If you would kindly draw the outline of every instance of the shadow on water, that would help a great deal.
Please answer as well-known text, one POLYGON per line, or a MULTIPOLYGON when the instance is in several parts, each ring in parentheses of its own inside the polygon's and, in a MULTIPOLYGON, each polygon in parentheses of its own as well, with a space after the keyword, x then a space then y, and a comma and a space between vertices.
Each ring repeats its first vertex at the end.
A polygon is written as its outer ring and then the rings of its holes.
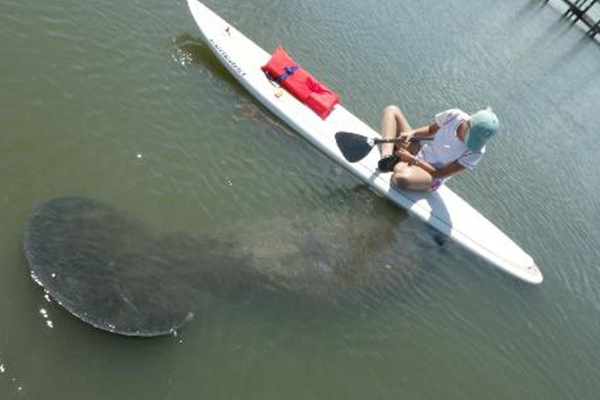
POLYGON ((406 265, 398 265, 398 250, 394 245, 398 222, 372 216, 385 213, 373 212, 372 207, 386 207, 385 203, 375 201, 368 203, 358 213, 351 205, 338 213, 318 211, 309 216, 282 217, 223 227, 206 232, 156 235, 142 222, 117 209, 86 198, 58 198, 41 205, 28 220, 24 234, 24 248, 33 278, 62 306, 77 317, 99 329, 130 336, 155 336, 168 334, 179 328, 201 310, 206 296, 231 296, 255 299, 289 298, 338 300, 409 278, 413 272, 409 258, 406 265))

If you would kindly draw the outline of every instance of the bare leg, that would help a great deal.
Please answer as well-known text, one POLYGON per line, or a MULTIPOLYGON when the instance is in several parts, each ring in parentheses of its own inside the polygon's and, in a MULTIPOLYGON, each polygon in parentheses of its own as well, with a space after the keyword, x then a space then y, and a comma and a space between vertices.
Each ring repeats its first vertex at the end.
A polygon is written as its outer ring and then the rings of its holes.
POLYGON ((392 182, 397 186, 405 190, 418 191, 426 191, 430 189, 434 178, 425 170, 417 166, 411 166, 404 162, 400 162, 394 167, 392 178, 392 182))
MULTIPOLYGON (((382 118, 382 126, 381 130, 383 139, 395 139, 402 133, 411 131, 412 129, 401 110, 396 106, 391 105, 384 108, 382 118)), ((394 143, 385 143, 381 145, 380 153, 382 157, 384 157, 392 154, 394 150, 394 143)))

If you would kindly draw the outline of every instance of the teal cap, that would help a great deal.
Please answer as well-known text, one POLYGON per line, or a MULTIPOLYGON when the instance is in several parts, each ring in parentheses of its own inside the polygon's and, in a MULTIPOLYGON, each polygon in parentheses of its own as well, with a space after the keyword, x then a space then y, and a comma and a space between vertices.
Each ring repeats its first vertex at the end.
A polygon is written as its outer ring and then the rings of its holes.
POLYGON ((498 119, 495 113, 488 107, 487 109, 481 110, 474 114, 468 124, 468 131, 466 135, 464 143, 471 151, 479 151, 483 148, 487 141, 497 133, 499 125, 498 119))

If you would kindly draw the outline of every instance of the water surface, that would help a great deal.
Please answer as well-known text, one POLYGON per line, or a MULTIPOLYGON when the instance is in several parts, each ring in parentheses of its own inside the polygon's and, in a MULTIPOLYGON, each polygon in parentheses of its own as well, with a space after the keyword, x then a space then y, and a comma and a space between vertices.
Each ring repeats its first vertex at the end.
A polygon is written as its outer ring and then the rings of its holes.
POLYGON ((0 7, 0 342, 0 398, 51 399, 177 399, 194 397, 217 399, 465 399, 587 399, 596 398, 600 299, 599 170, 597 148, 600 48, 579 29, 560 19, 560 12, 538 0, 390 1, 207 1, 208 5, 269 51, 283 43, 301 64, 340 93, 344 105, 376 129, 383 106, 399 103, 415 126, 430 122, 435 113, 454 106, 471 112, 490 104, 501 117, 502 132, 475 173, 454 179, 450 186, 533 255, 546 279, 540 287, 531 287, 502 274, 450 242, 440 247, 433 231, 368 190, 257 104, 221 67, 202 43, 185 1, 77 2, 70 0, 44 2, 5 0, 0 7), (195 319, 176 335, 156 340, 134 340, 94 330, 48 300, 30 278, 21 245, 24 223, 35 207, 51 198, 79 195, 115 207, 144 222, 153 235, 206 232, 238 238, 254 257, 274 260, 270 272, 291 285, 286 292, 272 296, 202 296, 195 319), (323 273, 328 266, 345 278, 332 287, 319 287, 310 273, 293 280, 294 271, 323 273), (384 231, 384 240, 369 240, 384 231))

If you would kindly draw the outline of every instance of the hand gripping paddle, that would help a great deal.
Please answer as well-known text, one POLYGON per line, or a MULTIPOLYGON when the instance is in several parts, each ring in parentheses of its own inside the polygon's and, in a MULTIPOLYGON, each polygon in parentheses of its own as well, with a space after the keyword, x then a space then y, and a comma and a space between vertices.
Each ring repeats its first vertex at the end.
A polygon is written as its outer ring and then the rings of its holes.
MULTIPOLYGON (((372 149, 376 144, 387 143, 398 143, 404 141, 406 137, 402 136, 394 139, 390 139, 370 138, 359 134, 341 131, 335 134, 337 144, 342 154, 346 160, 352 163, 360 161, 369 154, 372 149)), ((428 140, 425 138, 411 138, 410 142, 418 142, 422 140, 428 140)))

